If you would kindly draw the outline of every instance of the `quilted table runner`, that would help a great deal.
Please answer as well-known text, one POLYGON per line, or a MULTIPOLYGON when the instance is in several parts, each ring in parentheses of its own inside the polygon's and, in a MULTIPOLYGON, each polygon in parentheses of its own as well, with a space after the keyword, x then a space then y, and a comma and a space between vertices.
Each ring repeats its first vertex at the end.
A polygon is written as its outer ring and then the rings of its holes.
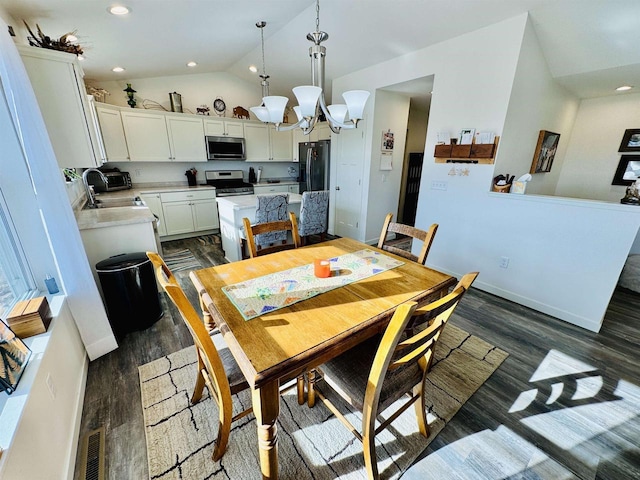
POLYGON ((359 251, 335 257, 330 259, 331 271, 331 276, 327 278, 317 278, 314 274, 314 265, 310 264, 256 278, 225 287, 222 289, 243 316, 246 321, 264 314, 293 304, 331 290, 377 274, 404 264, 405 263, 392 258, 379 252, 368 249, 364 249, 359 251))

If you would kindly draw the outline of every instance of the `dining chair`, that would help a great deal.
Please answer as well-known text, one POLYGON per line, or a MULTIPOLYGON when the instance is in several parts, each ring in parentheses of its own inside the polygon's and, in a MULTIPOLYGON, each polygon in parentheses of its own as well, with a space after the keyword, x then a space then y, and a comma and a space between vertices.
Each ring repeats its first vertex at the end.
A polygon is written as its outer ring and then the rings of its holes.
POLYGON ((247 246, 251 258, 284 250, 296 248, 300 247, 300 239, 298 231, 296 216, 293 212, 289 212, 289 220, 272 221, 264 223, 251 224, 248 218, 244 217, 243 221, 247 246), (271 234, 273 232, 284 232, 285 242, 287 238, 287 232, 291 232, 292 241, 289 243, 278 243, 273 245, 263 246, 258 245, 256 239, 260 235, 271 234))
MULTIPOLYGON (((255 224, 279 221, 286 221, 288 218, 288 213, 289 193, 278 193, 280 194, 257 195, 255 219, 255 224)), ((277 243, 286 241, 287 237, 286 232, 274 231, 259 235, 254 239, 257 246, 264 247, 277 243)))
POLYGON ((328 226, 328 215, 329 193, 328 189, 321 191, 307 191, 303 192, 301 201, 299 227, 299 234, 301 239, 302 245, 306 244, 307 237, 311 235, 320 235, 321 241, 324 241, 328 226))
POLYGON ((412 226, 406 225, 400 223, 392 222, 393 214, 389 213, 386 217, 379 240, 377 247, 381 249, 424 265, 438 228, 438 224, 432 224, 427 232, 412 226), (417 256, 407 251, 387 243, 386 240, 388 233, 395 233, 412 237, 423 242, 422 248, 417 256))
POLYGON ((429 433, 425 409, 425 378, 432 364, 436 344, 452 313, 477 276, 477 272, 465 274, 450 294, 419 308, 416 302, 407 302, 397 308, 381 339, 377 336, 362 343, 317 368, 322 379, 309 382, 308 400, 309 406, 313 406, 317 395, 329 409, 363 444, 364 458, 368 479, 378 478, 377 460, 375 450, 375 436, 389 425, 410 406, 414 403, 419 432, 426 437, 429 433), (362 423, 360 432, 326 396, 331 389, 362 414, 362 423), (376 427, 376 417, 404 396, 409 396, 407 400, 376 427))
POLYGON ((192 404, 199 403, 206 385, 210 395, 218 405, 219 415, 219 425, 212 458, 215 461, 219 460, 225 453, 231 428, 231 423, 253 412, 251 407, 233 416, 233 408, 232 395, 249 388, 248 384, 238 365, 229 350, 221 334, 215 334, 210 336, 199 316, 163 259, 157 253, 147 252, 148 257, 154 265, 157 280, 179 311, 193 338, 198 362, 198 370, 195 387, 191 399, 192 404))

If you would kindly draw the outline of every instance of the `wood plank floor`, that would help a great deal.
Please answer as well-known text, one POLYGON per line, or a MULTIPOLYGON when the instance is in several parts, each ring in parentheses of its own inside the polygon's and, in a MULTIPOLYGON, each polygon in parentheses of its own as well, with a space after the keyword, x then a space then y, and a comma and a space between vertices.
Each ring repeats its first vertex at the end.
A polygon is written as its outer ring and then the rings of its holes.
MULTIPOLYGON (((452 320, 454 324, 507 351, 511 355, 459 412, 403 477, 440 479, 459 478, 527 478, 640 479, 640 369, 637 362, 640 342, 640 295, 622 289, 615 292, 600 333, 595 334, 492 295, 472 289, 459 306, 452 320)), ((106 430, 106 479, 148 479, 146 452, 137 367, 190 345, 192 341, 173 305, 168 305, 163 294, 164 317, 147 330, 128 334, 117 350, 90 363, 79 440, 88 432, 104 425, 106 430)), ((224 263, 219 244, 195 238, 162 243, 166 253, 188 248, 204 266, 224 263)), ((196 294, 185 272, 176 272, 190 300, 197 306, 196 294)), ((77 458, 75 478, 79 480, 80 462, 77 458)))

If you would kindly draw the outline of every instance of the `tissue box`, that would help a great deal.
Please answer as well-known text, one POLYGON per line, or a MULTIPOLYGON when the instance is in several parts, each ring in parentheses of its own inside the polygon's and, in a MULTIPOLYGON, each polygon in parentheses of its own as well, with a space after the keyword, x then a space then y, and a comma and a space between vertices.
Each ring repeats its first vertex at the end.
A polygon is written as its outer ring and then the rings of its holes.
POLYGON ((9 314, 7 322, 12 331, 20 338, 25 338, 42 333, 46 332, 51 320, 51 313, 46 297, 38 297, 28 300, 18 302, 9 314))
POLYGON ((510 193, 523 194, 525 193, 526 186, 527 182, 514 181, 511 188, 510 193))

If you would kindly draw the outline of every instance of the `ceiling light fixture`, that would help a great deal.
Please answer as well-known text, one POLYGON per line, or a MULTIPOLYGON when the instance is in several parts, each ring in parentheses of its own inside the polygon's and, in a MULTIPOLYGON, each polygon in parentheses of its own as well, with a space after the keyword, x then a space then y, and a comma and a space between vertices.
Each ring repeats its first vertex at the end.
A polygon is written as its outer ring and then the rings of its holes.
POLYGON ((193 67, 197 66, 197 63, 195 61, 191 61, 186 64, 189 67, 193 67))
POLYGON ((125 69, 121 67, 115 67, 111 70, 114 72, 119 73, 124 71, 125 69))
POLYGON ((356 128, 358 121, 362 119, 364 107, 371 92, 361 90, 347 91, 342 94, 346 104, 326 105, 324 94, 324 79, 326 48, 320 44, 329 38, 328 34, 319 30, 319 0, 316 0, 316 31, 308 34, 307 39, 315 44, 309 48, 309 54, 311 58, 312 85, 293 87, 293 92, 298 101, 299 105, 293 108, 298 118, 298 122, 290 126, 281 126, 288 98, 279 96, 263 96, 263 106, 249 108, 261 121, 268 123, 274 123, 278 131, 285 131, 300 127, 305 135, 310 133, 318 121, 320 113, 324 114, 331 129, 335 133, 340 133, 341 128, 350 129, 356 128), (348 113, 350 120, 344 121, 348 113))
POLYGON ((633 86, 625 85, 624 85, 617 88, 616 87, 616 91, 625 91, 629 90, 633 88, 633 86))
MULTIPOLYGON (((256 27, 260 29, 261 34, 262 62, 262 74, 259 75, 261 79, 262 93, 263 99, 269 96, 269 84, 268 80, 270 76, 266 74, 265 62, 264 45, 264 28, 266 25, 266 21, 261 21, 256 23, 256 27)), ((259 108, 264 108, 263 106, 259 108)))
POLYGON ((109 13, 113 14, 114 15, 125 15, 129 13, 130 13, 130 9, 128 7, 121 5, 114 5, 108 8, 109 13))
POLYGON ((248 67, 251 72, 253 73, 257 73, 258 69, 255 65, 251 65, 248 67))

